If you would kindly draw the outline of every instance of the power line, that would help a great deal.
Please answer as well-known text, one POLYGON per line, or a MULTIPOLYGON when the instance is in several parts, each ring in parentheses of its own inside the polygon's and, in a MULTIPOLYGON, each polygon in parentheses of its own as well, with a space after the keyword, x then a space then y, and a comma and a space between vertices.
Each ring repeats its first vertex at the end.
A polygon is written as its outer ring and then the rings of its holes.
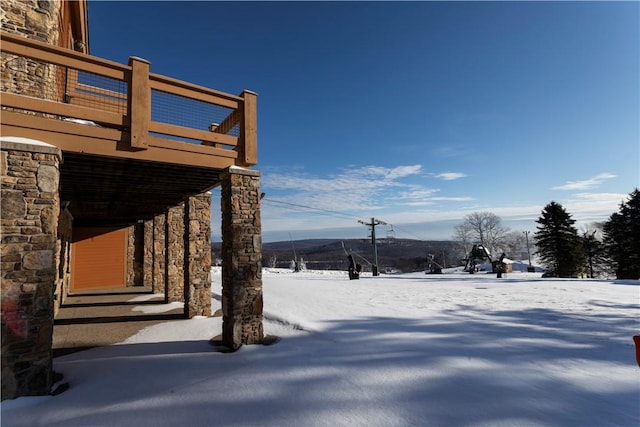
POLYGON ((411 238, 412 238, 415 240, 423 241, 427 241, 430 239, 421 238, 413 233, 400 227, 394 224, 389 224, 392 225, 395 230, 398 230, 411 238))
POLYGON ((358 219, 358 217, 341 212, 330 210, 313 207, 304 205, 286 202, 271 199, 267 198, 263 198, 263 202, 265 201, 282 205, 290 206, 307 209, 309 210, 328 213, 330 214, 334 214, 349 218, 350 219, 358 219))
MULTIPOLYGON (((269 205, 300 212, 312 213, 336 217, 342 217, 350 219, 354 219, 362 223, 360 218, 356 216, 337 211, 319 208, 311 206, 287 202, 264 197, 261 202, 269 205)), ((383 224, 388 225, 401 232, 413 239, 426 241, 429 239, 422 238, 396 225, 382 221, 383 224)), ((219 189, 217 188, 213 190, 219 189)))
MULTIPOLYGON (((274 206, 283 205, 285 206, 278 206, 288 209, 301 212, 317 211, 313 213, 331 216, 339 215, 351 219, 356 219, 357 221, 361 221, 358 217, 340 212, 331 210, 323 209, 305 205, 287 202, 271 199, 264 197, 263 204, 265 201, 274 206), (293 209, 298 208, 300 209, 293 209)), ((383 222, 386 225, 388 225, 401 232, 413 239, 426 241, 427 239, 417 236, 413 233, 394 224, 383 222)))

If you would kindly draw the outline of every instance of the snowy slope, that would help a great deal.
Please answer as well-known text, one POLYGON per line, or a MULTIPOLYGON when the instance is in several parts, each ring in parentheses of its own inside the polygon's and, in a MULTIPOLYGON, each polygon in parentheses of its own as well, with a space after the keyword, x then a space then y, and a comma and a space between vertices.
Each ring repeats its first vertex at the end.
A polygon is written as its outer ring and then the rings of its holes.
MULTIPOLYGON (((94 349, 54 359, 55 369, 64 373, 72 388, 57 397, 22 398, 2 403, 2 426, 411 426, 636 426, 640 424, 640 371, 634 359, 633 334, 639 334, 640 281, 541 279, 539 273, 513 273, 500 280, 492 274, 458 274, 426 275, 422 273, 374 277, 368 276, 349 282, 346 272, 299 272, 264 269, 265 333, 281 336, 281 341, 272 346, 246 346, 232 354, 216 353, 207 340, 221 333, 221 318, 202 318, 170 322, 150 327, 120 345, 94 349)), ((213 305, 219 309, 220 271, 213 269, 213 305)))

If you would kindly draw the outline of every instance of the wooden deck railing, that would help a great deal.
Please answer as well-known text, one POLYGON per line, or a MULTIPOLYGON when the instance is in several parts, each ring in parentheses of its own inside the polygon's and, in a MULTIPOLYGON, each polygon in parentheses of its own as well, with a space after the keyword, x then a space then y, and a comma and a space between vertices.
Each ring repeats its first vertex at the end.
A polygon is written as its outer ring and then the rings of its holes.
POLYGON ((0 102, 8 117, 15 117, 15 111, 28 111, 49 119, 82 120, 92 122, 101 127, 120 130, 127 149, 133 151, 147 150, 156 147, 232 158, 235 165, 250 166, 257 164, 256 93, 244 90, 239 97, 150 72, 150 63, 134 56, 125 65, 25 38, 2 31, 0 35, 0 49, 2 53, 2 88, 0 102))

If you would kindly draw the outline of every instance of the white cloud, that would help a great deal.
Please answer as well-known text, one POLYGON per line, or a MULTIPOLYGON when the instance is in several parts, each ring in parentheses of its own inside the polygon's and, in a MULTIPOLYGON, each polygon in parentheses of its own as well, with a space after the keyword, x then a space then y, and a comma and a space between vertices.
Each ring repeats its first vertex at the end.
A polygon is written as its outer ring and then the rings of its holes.
POLYGON ((619 193, 589 193, 586 192, 574 194, 572 198, 566 200, 563 205, 569 213, 571 213, 574 219, 584 221, 588 220, 593 221, 601 221, 606 219, 613 213, 618 211, 621 203, 628 199, 628 195, 619 193))
POLYGON ((445 180, 454 180, 462 178, 467 176, 466 174, 458 172, 444 172, 446 173, 441 173, 434 176, 438 178, 445 180))
MULTIPOLYGON (((409 165, 390 168, 372 165, 363 167, 352 166, 331 175, 313 175, 297 170, 264 173, 261 182, 262 189, 268 194, 262 205, 263 231, 269 233, 296 232, 302 237, 306 232, 321 233, 323 229, 333 237, 341 235, 348 236, 358 229, 355 220, 368 218, 373 215, 391 224, 402 226, 412 225, 416 230, 438 222, 440 229, 451 228, 467 214, 479 211, 490 211, 499 216, 507 226, 535 229, 535 222, 541 214, 544 204, 527 203, 514 205, 487 205, 481 196, 449 196, 437 188, 431 188, 421 184, 419 177, 425 173, 421 165, 409 165), (298 207, 278 204, 277 201, 299 205, 298 207)), ((604 193, 593 193, 582 191, 558 199, 578 223, 604 220, 617 209, 626 194, 604 193)), ((572 188, 589 187, 615 176, 604 173, 585 181, 568 183, 572 188)), ((432 174, 428 176, 451 180, 467 176, 462 173, 446 172, 438 175, 432 174)))
MULTIPOLYGON (((357 212, 365 210, 379 210, 389 198, 387 189, 407 186, 400 179, 420 172, 421 166, 402 166, 393 169, 371 166, 357 168, 350 168, 336 174, 321 177, 298 173, 264 173, 262 180, 262 188, 267 194, 264 213, 266 223, 273 217, 274 222, 279 221, 285 217, 290 217, 298 215, 302 212, 323 214, 318 210, 328 210, 342 212, 357 212), (275 203, 270 207, 269 199, 277 201, 315 208, 311 209, 292 207, 275 203)), ((310 215, 311 219, 317 215, 310 215)))
POLYGON ((402 166, 390 169, 386 176, 387 179, 393 179, 405 177, 412 175, 416 175, 420 173, 422 166, 420 165, 414 165, 410 166, 402 166))
POLYGON ((461 202, 472 201, 476 199, 473 197, 468 196, 464 196, 462 197, 435 197, 431 198, 431 200, 436 201, 448 201, 461 202))
POLYGON ((592 178, 580 181, 569 181, 564 185, 552 187, 553 190, 585 190, 593 188, 598 186, 607 179, 611 179, 616 177, 616 175, 608 173, 601 173, 592 178))

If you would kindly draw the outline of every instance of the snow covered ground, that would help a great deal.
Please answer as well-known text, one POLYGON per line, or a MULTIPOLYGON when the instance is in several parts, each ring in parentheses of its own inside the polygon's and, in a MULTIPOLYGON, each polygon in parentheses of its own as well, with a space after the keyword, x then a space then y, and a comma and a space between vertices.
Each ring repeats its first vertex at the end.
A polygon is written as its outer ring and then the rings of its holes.
MULTIPOLYGON (((119 345, 93 349, 54 359, 55 370, 64 373, 72 388, 55 397, 33 397, 1 402, 2 426, 450 426, 640 426, 640 370, 636 363, 632 336, 640 333, 640 281, 541 279, 539 273, 514 273, 498 280, 494 274, 386 275, 349 281, 346 272, 264 270, 265 332, 282 338, 272 346, 246 346, 232 354, 217 353, 207 340, 221 333, 221 318, 205 318, 168 322, 146 329, 119 345)), ((220 270, 213 269, 213 310, 220 308, 220 270)))

